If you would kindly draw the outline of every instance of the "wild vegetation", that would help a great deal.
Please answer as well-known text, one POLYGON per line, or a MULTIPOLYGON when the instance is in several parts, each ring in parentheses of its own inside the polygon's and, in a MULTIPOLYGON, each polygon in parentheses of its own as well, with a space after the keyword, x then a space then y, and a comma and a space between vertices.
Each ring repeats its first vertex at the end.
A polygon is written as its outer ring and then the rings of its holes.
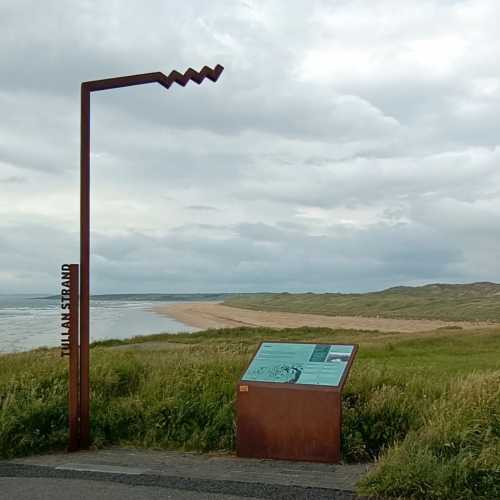
POLYGON ((282 293, 245 294, 226 298, 224 303, 230 306, 255 310, 291 312, 330 315, 396 318, 401 319, 428 319, 454 321, 483 321, 500 322, 500 284, 484 282, 480 283, 454 285, 446 284, 432 284, 419 287, 408 287, 400 286, 377 292, 354 294, 328 293, 321 294, 307 293, 298 294, 282 293))
MULTIPOLYGON (((445 329, 418 335, 305 328, 278 331, 260 328, 242 328, 189 334, 143 337, 125 341, 108 341, 93 344, 91 356, 92 404, 92 431, 94 447, 116 444, 203 451, 234 450, 234 409, 235 385, 260 340, 271 339, 360 343, 360 350, 344 394, 343 451, 345 461, 377 461, 372 471, 359 485, 360 491, 389 498, 450 499, 500 499, 500 329, 469 330, 445 329)), ((64 448, 67 441, 67 364, 55 349, 43 349, 24 353, 0 356, 0 456, 8 457, 64 448)))

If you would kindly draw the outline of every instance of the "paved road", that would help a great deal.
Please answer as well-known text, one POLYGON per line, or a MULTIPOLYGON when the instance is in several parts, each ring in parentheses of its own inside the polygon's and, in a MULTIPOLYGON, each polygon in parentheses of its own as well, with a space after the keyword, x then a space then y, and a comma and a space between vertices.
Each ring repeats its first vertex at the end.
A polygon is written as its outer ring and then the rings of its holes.
POLYGON ((148 500, 159 499, 198 500, 202 499, 211 500, 241 500, 258 499, 258 497, 248 497, 220 494, 201 493, 194 491, 186 491, 154 486, 139 486, 108 482, 76 479, 34 478, 0 478, 0 495, 3 500, 69 500, 89 500, 136 500, 141 499, 148 500))
POLYGON ((355 500, 354 486, 358 478, 368 470, 366 465, 334 465, 262 460, 241 459, 228 455, 200 455, 174 452, 113 448, 105 450, 80 452, 71 454, 61 453, 0 462, 0 500, 44 500, 115 499, 119 500, 168 498, 177 499, 235 500, 239 499, 308 500, 355 500))

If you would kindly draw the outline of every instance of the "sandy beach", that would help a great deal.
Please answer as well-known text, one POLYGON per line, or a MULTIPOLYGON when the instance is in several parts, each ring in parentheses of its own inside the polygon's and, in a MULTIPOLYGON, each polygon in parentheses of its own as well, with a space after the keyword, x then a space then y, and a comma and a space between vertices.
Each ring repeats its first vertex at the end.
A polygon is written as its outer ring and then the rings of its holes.
POLYGON ((333 316, 279 312, 254 311, 230 307, 220 303, 206 302, 191 302, 189 303, 180 303, 158 306, 152 309, 157 313, 166 315, 190 326, 204 329, 249 326, 257 327, 290 328, 303 326, 371 330, 377 330, 387 332, 417 332, 433 330, 449 326, 459 326, 465 329, 499 326, 492 323, 484 322, 448 322, 436 320, 412 320, 342 316, 333 316))

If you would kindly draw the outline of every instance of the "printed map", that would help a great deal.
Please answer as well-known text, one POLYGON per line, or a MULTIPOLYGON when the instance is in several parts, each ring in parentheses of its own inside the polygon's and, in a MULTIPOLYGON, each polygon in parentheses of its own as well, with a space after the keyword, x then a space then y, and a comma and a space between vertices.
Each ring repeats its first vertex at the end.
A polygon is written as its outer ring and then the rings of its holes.
POLYGON ((350 345, 320 344, 282 343, 266 342, 262 344, 243 377, 241 381, 252 381, 297 384, 335 386, 339 385, 355 346, 350 345))

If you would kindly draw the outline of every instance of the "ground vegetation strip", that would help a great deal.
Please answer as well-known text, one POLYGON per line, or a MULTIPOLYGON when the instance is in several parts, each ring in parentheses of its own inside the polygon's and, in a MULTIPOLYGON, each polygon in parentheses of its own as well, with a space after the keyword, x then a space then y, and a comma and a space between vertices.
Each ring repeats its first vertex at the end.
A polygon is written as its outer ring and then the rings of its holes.
MULTIPOLYGON (((264 328, 234 328, 188 334, 142 337, 124 341, 107 341, 94 344, 91 351, 92 424, 93 446, 100 447, 115 444, 202 451, 234 451, 234 407, 235 385, 260 340, 290 340, 359 343, 360 350, 344 394, 343 450, 344 460, 352 462, 376 461, 375 468, 359 484, 360 492, 394 498, 457 499, 500 499, 500 328, 469 330, 446 329, 417 334, 306 328, 279 330, 264 328)), ((65 448, 67 441, 67 363, 54 348, 0 356, 0 456, 5 458, 65 448)))
POLYGON ((282 293, 245 294, 228 298, 224 301, 225 305, 246 309, 340 316, 353 316, 407 319, 421 319, 451 321, 488 321, 500 323, 500 285, 492 283, 452 284, 434 284, 418 287, 408 287, 400 286, 377 292, 353 294, 329 293, 318 294, 314 293, 302 293, 298 294, 282 293))

